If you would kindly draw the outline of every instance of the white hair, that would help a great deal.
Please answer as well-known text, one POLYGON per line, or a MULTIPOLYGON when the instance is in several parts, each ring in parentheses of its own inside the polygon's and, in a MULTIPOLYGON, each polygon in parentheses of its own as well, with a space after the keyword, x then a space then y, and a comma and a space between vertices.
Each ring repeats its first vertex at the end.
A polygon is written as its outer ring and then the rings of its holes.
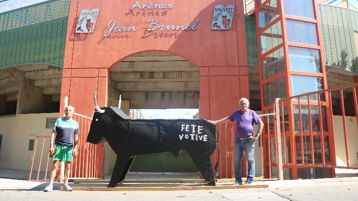
POLYGON ((239 102, 241 103, 242 102, 246 102, 248 105, 250 103, 248 99, 244 97, 240 98, 239 102))
POLYGON ((72 111, 74 111, 75 108, 73 106, 69 105, 67 107, 66 105, 64 109, 67 110, 65 109, 72 111))

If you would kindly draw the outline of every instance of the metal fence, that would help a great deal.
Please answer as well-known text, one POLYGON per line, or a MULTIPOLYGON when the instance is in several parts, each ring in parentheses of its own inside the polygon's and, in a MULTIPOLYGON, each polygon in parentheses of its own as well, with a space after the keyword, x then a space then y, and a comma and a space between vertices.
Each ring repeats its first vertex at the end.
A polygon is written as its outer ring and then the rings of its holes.
POLYGON ((265 171, 265 177, 270 178, 291 178, 294 170, 299 178, 335 177, 335 168, 358 169, 358 115, 357 92, 358 86, 345 88, 324 90, 308 93, 279 100, 275 110, 280 111, 280 115, 269 121, 276 121, 276 124, 268 123, 263 136, 264 150, 265 171))
MULTIPOLYGON (((282 149, 280 141, 281 139, 280 130, 276 130, 280 127, 280 117, 279 107, 277 107, 277 111, 271 112, 269 113, 259 114, 265 124, 263 133, 261 137, 259 138, 255 152, 256 152, 256 163, 261 165, 261 169, 260 167, 261 172, 257 170, 256 177, 265 177, 265 172, 269 172, 270 178, 272 178, 273 165, 278 166, 278 173, 275 177, 279 179, 283 179, 282 172, 282 156, 276 155, 281 151, 276 151, 282 149)), ((235 130, 234 123, 226 121, 217 125, 217 149, 212 158, 216 163, 217 175, 221 178, 230 178, 234 177, 235 145, 235 130)), ((247 168, 247 162, 245 152, 243 158, 243 169, 243 176, 248 175, 246 174, 247 168)), ((277 106, 279 105, 279 102, 277 101, 277 106)))
MULTIPOLYGON (((256 176, 260 176, 272 179, 293 179, 295 174, 298 178, 309 178, 334 177, 336 168, 354 169, 358 169, 358 100, 357 95, 358 85, 353 87, 323 90, 304 94, 283 99, 276 99, 274 106, 266 111, 261 117, 265 124, 263 134, 259 141, 259 146, 256 150, 260 152, 256 162, 261 163, 261 167, 262 173, 258 172, 256 176)), ((234 160, 235 156, 234 141, 234 124, 228 121, 218 125, 218 134, 217 138, 218 148, 213 158, 217 163, 217 169, 219 177, 234 178, 234 160)), ((244 161, 243 176, 247 168, 244 161)))
MULTIPOLYGON (((260 148, 259 157, 262 172, 259 176, 278 179, 291 178, 292 171, 297 171, 298 177, 302 178, 313 177, 328 177, 335 176, 334 168, 358 169, 358 139, 357 133, 358 127, 358 99, 357 94, 358 86, 347 88, 331 89, 308 93, 280 100, 276 99, 275 104, 271 111, 260 115, 265 124, 264 131, 258 143, 260 148), (340 155, 342 160, 342 164, 335 164, 340 155), (356 130, 349 127, 349 123, 354 126, 356 130), (348 118, 356 120, 348 122, 348 118)), ((103 178, 104 145, 94 145, 86 143, 86 139, 91 120, 90 118, 76 113, 75 118, 80 123, 80 149, 79 154, 72 165, 72 178, 103 178)), ((217 126, 217 149, 212 157, 219 177, 234 178, 234 159, 235 155, 234 134, 234 124, 227 121, 217 126)), ((47 179, 50 162, 49 158, 38 160, 47 156, 49 136, 36 136, 35 146, 29 171, 29 179, 47 179)), ((248 168, 244 166, 243 171, 248 168)))
MULTIPOLYGON (((75 158, 71 166, 71 171, 70 178, 103 178, 103 170, 104 148, 103 144, 94 145, 86 142, 87 136, 92 118, 79 114, 74 114, 74 118, 79 124, 80 129, 79 132, 79 150, 78 154, 75 158)), ((41 135, 35 136, 35 140, 33 153, 28 175, 28 180, 48 180, 50 176, 50 171, 52 167, 52 158, 50 158, 48 150, 49 150, 50 140, 50 133, 41 135)))

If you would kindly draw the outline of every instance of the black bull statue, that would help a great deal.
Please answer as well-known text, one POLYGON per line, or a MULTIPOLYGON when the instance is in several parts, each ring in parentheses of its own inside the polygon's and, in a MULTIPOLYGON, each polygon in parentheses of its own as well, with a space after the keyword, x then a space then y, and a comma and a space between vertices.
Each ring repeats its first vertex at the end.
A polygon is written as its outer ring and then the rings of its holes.
POLYGON ((202 119, 194 120, 185 119, 171 120, 163 120, 159 119, 151 120, 130 120, 120 109, 112 107, 106 107, 100 112, 96 111, 92 120, 87 140, 88 142, 97 144, 105 139, 113 150, 117 155, 117 159, 113 171, 110 182, 108 186, 113 187, 123 180, 133 160, 135 155, 165 152, 171 152, 176 156, 181 149, 187 151, 189 155, 205 180, 206 180, 208 185, 215 185, 215 180, 214 173, 210 157, 216 147, 216 141, 215 126, 202 119))

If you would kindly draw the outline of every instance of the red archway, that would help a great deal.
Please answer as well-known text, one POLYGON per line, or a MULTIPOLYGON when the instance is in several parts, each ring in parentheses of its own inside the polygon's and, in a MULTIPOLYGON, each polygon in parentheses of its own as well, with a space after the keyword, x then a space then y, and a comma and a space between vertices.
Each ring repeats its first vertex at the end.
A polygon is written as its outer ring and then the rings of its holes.
MULTIPOLYGON (((194 1, 168 0, 165 7, 161 6, 150 8, 134 6, 132 1, 120 1, 110 0, 104 4, 100 1, 71 0, 68 26, 70 31, 67 33, 64 68, 61 92, 61 97, 68 96, 71 104, 75 106, 78 113, 89 115, 93 112, 92 93, 97 91, 99 104, 104 105, 108 102, 108 94, 109 70, 114 63, 136 53, 151 50, 170 52, 176 55, 180 55, 198 66, 200 74, 200 95, 199 102, 201 115, 206 118, 217 119, 227 115, 235 109, 239 97, 249 97, 247 53, 246 49, 245 22, 242 0, 198 0, 194 1), (233 5, 238 12, 234 12, 232 28, 226 31, 218 31, 212 30, 211 23, 214 6, 221 5, 233 5), (99 10, 94 32, 88 34, 82 33, 76 35, 86 37, 75 37, 72 27, 76 24, 76 20, 84 9, 95 9, 99 10), (161 24, 170 27, 189 27, 185 31, 169 29, 158 30, 157 35, 148 37, 142 37, 152 19, 161 24), (108 37, 107 32, 115 21, 117 33, 108 37), (135 11, 133 16, 131 11, 135 11)), ((220 177, 233 177, 233 160, 232 129, 226 126, 218 129, 222 138, 220 146, 220 177)))

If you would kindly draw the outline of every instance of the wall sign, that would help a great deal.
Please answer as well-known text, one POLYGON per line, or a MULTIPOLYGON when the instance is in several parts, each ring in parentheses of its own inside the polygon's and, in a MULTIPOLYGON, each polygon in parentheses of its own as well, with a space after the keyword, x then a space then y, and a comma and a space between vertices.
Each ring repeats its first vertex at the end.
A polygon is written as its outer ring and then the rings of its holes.
POLYGON ((110 21, 110 22, 106 28, 103 35, 103 38, 108 38, 112 37, 116 34, 134 32, 138 31, 135 25, 123 25, 119 23, 114 21, 110 21))
POLYGON ((222 31, 226 31, 231 29, 232 27, 233 18, 234 14, 234 6, 233 4, 227 5, 220 4, 215 6, 213 11, 212 26, 212 30, 222 31))
POLYGON ((135 1, 130 7, 128 11, 125 14, 125 16, 142 17, 154 17, 167 16, 169 11, 170 10, 176 7, 174 3, 143 3, 139 1, 135 1))
POLYGON ((183 31, 195 31, 197 30, 200 23, 198 20, 193 22, 189 24, 164 24, 157 20, 151 19, 148 23, 144 29, 144 34, 141 38, 147 38, 151 36, 155 38, 165 38, 172 37, 176 38, 178 32, 183 31))
MULTIPOLYGON (((128 39, 134 36, 130 33, 138 32, 142 32, 141 38, 144 39, 176 38, 183 32, 194 32, 198 29, 200 24, 200 20, 194 20, 194 21, 181 24, 179 23, 162 23, 162 20, 155 18, 162 18, 167 16, 170 12, 176 6, 174 3, 158 2, 144 2, 137 0, 129 6, 128 10, 124 14, 125 17, 148 17, 149 19, 138 25, 137 23, 125 24, 117 20, 110 20, 107 26, 103 32, 102 38, 99 43, 106 39, 128 39)), ((230 6, 223 9, 231 8, 230 6)))
MULTIPOLYGON (((144 25, 142 38, 152 38, 156 39, 161 38, 176 38, 178 33, 182 31, 186 31, 187 32, 191 31, 193 32, 197 30, 200 24, 199 20, 194 21, 189 24, 165 24, 155 19, 151 19, 144 25)), ((118 22, 114 21, 110 21, 104 31, 102 40, 108 38, 112 39, 116 38, 121 39, 128 39, 129 37, 128 33, 136 32, 138 31, 138 27, 134 25, 124 25, 118 22)))
POLYGON ((129 11, 125 13, 125 16, 140 17, 157 17, 166 16, 168 15, 168 11, 166 10, 160 10, 162 11, 156 10, 157 11, 151 10, 138 10, 136 11, 132 9, 129 10, 129 11))
POLYGON ((143 3, 139 1, 136 1, 132 4, 131 9, 149 9, 171 9, 175 7, 175 4, 173 3, 155 3, 153 2, 143 3))
POLYGON ((83 9, 80 11, 80 15, 77 22, 76 29, 75 33, 90 33, 94 31, 97 18, 99 14, 99 9, 83 9))

